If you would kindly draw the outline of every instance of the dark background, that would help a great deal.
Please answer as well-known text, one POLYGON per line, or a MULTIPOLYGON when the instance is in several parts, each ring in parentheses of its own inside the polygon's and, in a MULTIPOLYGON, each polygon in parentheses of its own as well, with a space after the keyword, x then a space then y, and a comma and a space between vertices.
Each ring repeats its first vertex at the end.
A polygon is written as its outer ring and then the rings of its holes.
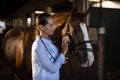
POLYGON ((104 27, 105 29, 104 47, 104 76, 109 75, 114 72, 119 72, 119 76, 120 74, 120 9, 110 9, 106 8, 100 9, 102 8, 92 8, 90 15, 91 16, 90 19, 90 26, 95 27, 104 27))

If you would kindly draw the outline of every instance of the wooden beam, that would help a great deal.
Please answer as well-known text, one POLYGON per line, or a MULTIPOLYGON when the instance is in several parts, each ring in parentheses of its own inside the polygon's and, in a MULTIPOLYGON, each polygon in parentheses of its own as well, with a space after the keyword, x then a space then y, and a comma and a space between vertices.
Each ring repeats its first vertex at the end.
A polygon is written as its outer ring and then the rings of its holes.
POLYGON ((12 19, 18 17, 24 16, 31 13, 36 10, 44 10, 44 8, 48 6, 52 6, 59 3, 61 3, 65 0, 43 0, 45 1, 41 0, 31 0, 31 1, 27 3, 27 4, 23 6, 10 16, 6 18, 8 19, 12 19))

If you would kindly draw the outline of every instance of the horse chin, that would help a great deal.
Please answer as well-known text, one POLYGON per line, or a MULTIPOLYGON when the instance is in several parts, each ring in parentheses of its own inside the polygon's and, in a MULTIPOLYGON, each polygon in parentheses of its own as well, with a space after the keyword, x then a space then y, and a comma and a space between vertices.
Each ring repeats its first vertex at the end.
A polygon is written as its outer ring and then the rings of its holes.
MULTIPOLYGON (((81 52, 79 53, 79 51, 75 51, 75 50, 71 51, 71 54, 73 57, 74 55, 77 56, 79 62, 81 65, 84 65, 86 64, 89 65, 87 56, 85 56, 85 55, 81 54, 81 52), (81 54, 81 55, 80 55, 81 54)), ((83 66, 82 67, 83 67, 83 66)))

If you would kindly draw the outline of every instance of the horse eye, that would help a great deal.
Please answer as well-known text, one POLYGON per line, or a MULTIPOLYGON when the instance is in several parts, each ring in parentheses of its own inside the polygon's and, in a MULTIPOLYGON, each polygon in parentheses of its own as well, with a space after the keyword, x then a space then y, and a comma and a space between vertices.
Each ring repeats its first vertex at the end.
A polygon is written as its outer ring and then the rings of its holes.
POLYGON ((77 29, 73 31, 75 32, 73 33, 78 34, 78 30, 77 29))

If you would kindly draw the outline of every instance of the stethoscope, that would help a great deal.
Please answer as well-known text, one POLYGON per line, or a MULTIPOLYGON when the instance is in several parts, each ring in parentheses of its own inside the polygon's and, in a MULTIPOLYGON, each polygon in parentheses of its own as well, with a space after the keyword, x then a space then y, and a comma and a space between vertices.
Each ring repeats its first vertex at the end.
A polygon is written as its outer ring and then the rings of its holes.
POLYGON ((40 35, 40 39, 43 44, 50 55, 51 56, 50 61, 51 59, 54 63, 55 59, 46 46, 44 42, 41 37, 40 35))

